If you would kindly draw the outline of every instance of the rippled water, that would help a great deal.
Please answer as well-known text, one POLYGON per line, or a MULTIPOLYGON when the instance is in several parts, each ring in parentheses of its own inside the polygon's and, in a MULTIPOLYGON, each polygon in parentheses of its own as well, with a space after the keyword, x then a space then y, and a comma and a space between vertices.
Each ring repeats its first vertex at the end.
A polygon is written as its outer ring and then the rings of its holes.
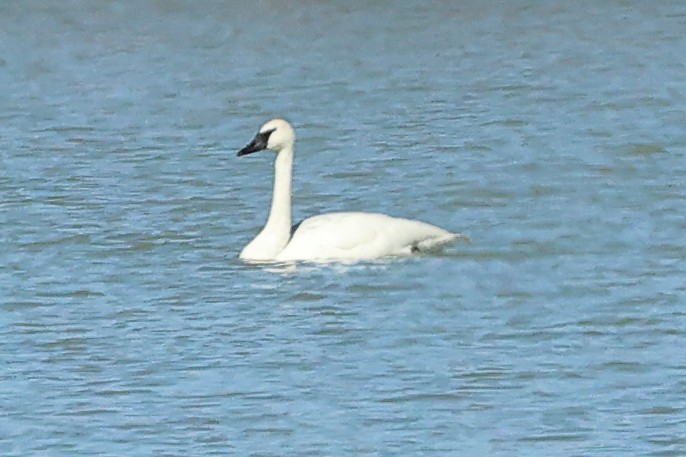
POLYGON ((682 2, 392 2, 261 2, 257 3, 31 1, 0 3, 0 451, 3 456, 50 455, 274 455, 581 455, 686 456, 686 241, 686 123, 686 5, 682 2), (271 189, 270 155, 236 158, 235 153, 267 118, 276 115, 288 117, 298 130, 294 208, 296 219, 328 210, 372 210, 425 220, 469 235, 471 244, 458 243, 439 255, 341 265, 268 269, 242 264, 236 255, 264 223, 271 189))

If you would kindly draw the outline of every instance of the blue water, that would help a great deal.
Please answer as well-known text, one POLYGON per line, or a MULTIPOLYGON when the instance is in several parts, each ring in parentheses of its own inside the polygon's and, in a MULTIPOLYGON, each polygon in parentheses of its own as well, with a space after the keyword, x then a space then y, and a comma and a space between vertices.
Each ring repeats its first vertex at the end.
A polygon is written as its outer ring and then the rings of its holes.
POLYGON ((686 456, 686 189, 686 4, 678 1, 536 2, 296 2, 99 2, 1 1, 0 7, 0 456, 286 455, 443 456, 686 456), (468 235, 471 243, 456 243, 441 254, 341 265, 264 268, 239 262, 236 255, 264 224, 272 189, 271 154, 234 156, 266 119, 283 115, 298 129, 293 210, 296 220, 322 211, 367 210, 424 220, 468 235))

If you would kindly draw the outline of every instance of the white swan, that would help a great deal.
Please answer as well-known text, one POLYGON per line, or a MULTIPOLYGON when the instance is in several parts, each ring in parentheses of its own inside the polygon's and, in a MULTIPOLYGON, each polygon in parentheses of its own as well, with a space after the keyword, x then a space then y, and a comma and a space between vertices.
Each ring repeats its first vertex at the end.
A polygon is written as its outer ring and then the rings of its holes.
POLYGON ((274 189, 269 216, 263 230, 241 251, 239 258, 247 260, 272 261, 312 260, 355 260, 370 259, 392 255, 405 255, 439 246, 455 240, 459 235, 426 223, 374 213, 352 212, 329 213, 311 217, 291 227, 291 188, 295 133, 290 124, 281 119, 273 119, 264 124, 251 142, 237 153, 238 157, 266 149, 276 152, 274 189))

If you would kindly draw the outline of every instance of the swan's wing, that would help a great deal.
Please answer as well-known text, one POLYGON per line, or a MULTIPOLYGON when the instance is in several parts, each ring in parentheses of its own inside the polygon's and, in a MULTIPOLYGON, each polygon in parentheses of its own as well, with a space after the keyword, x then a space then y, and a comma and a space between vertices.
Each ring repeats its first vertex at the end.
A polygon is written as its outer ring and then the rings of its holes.
POLYGON ((278 256, 280 260, 313 259, 358 259, 373 258, 387 255, 408 254, 415 250, 427 248, 450 241, 456 236, 450 232, 426 223, 374 213, 330 213, 312 217, 295 226, 292 237, 285 249, 278 256))

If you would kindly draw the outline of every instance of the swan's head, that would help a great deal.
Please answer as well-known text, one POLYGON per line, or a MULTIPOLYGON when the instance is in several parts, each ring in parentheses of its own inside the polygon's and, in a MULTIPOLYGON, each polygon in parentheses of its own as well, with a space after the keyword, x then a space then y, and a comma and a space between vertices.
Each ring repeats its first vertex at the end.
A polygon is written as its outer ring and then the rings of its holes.
POLYGON ((287 147, 292 147, 295 141, 295 132, 288 122, 282 119, 273 119, 264 124, 251 142, 238 152, 238 157, 262 150, 267 149, 278 152, 287 147))

